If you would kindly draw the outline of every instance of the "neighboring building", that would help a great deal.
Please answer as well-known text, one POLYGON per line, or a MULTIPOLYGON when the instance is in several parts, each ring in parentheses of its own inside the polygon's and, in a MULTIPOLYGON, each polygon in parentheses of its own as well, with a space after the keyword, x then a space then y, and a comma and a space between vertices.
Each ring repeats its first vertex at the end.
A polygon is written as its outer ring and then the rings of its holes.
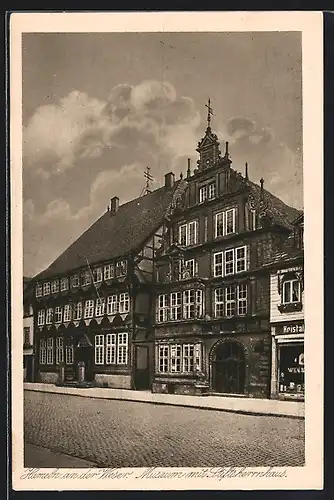
POLYGON ((23 280, 23 346, 23 359, 24 381, 28 381, 30 382, 34 381, 34 328, 33 303, 33 289, 31 279, 24 277, 23 280))
POLYGON ((271 397, 282 399, 304 399, 304 264, 303 241, 303 229, 304 223, 302 214, 295 222, 295 233, 289 237, 282 249, 274 256, 273 261, 268 267, 271 271, 270 280, 270 318, 272 341, 271 397))
MULTIPOLYGON (((247 163, 244 176, 232 169, 227 144, 225 154, 221 156, 217 136, 211 131, 209 114, 206 132, 197 149, 199 154, 198 167, 192 174, 189 163, 186 179, 187 188, 164 223, 163 244, 156 258, 155 327, 155 374, 152 388, 153 392, 190 394, 215 393, 236 394, 257 397, 270 397, 270 373, 271 341, 269 321, 269 273, 263 270, 263 265, 269 263, 293 229, 292 221, 299 215, 299 211, 287 205, 264 189, 262 178, 260 187, 249 180, 247 163)), ((175 178, 171 175, 169 181, 172 185, 175 178)))
POLYGON ((35 286, 35 336, 37 381, 51 383, 93 383, 99 386, 142 389, 150 388, 153 371, 153 337, 150 323, 154 254, 161 244, 162 224, 165 215, 173 204, 173 199, 180 189, 179 185, 167 185, 162 188, 119 206, 119 198, 113 198, 107 212, 103 215, 58 258, 44 271, 34 278, 35 286))

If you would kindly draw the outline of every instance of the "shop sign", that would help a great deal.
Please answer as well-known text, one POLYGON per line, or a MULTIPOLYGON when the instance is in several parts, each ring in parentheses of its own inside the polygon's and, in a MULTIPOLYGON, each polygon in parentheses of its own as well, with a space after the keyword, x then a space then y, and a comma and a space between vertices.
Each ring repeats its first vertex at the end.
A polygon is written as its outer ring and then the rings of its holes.
POLYGON ((283 334, 296 333, 304 333, 304 324, 297 325, 291 324, 293 325, 283 325, 283 334))

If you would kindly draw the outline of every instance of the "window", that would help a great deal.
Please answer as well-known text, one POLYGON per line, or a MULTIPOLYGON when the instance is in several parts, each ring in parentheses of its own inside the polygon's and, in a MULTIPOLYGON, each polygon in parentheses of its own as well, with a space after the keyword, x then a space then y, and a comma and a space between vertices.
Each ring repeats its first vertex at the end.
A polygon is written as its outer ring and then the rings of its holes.
POLYGON ((63 291, 64 291, 68 290, 69 286, 69 282, 68 278, 62 278, 60 282, 60 290, 63 291))
POLYGON ((41 297, 43 293, 43 288, 41 284, 37 284, 36 287, 36 297, 41 297))
POLYGON ((200 186, 199 195, 199 199, 200 203, 201 203, 208 199, 212 199, 215 198, 216 192, 216 186, 214 182, 201 187, 200 186))
POLYGON ((200 317, 202 313, 202 290, 196 290, 192 289, 190 290, 185 290, 183 293, 183 301, 184 319, 192 319, 200 317))
POLYGON ((171 304, 170 311, 170 319, 173 320, 180 320, 182 317, 182 309, 181 311, 182 305, 181 292, 172 292, 170 295, 171 304))
POLYGON ((292 303, 296 303, 301 301, 300 285, 300 281, 296 279, 285 281, 283 283, 283 294, 282 298, 283 300, 283 304, 292 303))
POLYGON ((71 321, 71 306, 70 304, 66 304, 64 307, 64 322, 67 322, 71 321))
POLYGON ((104 335, 96 335, 95 338, 95 364, 98 365, 104 364, 104 335))
POLYGON ((74 275, 71 279, 71 285, 74 289, 75 288, 79 287, 80 282, 79 281, 79 277, 78 275, 74 275))
POLYGON ((53 310, 52 308, 48 308, 46 311, 46 324, 52 324, 53 318, 53 310))
POLYGON ((49 364, 53 364, 53 339, 52 337, 47 339, 47 356, 46 363, 49 364))
POLYGON ((169 294, 162 294, 158 296, 157 307, 157 321, 159 322, 174 321, 182 319, 193 319, 201 317, 203 313, 203 295, 202 290, 190 289, 192 290, 186 290, 182 292, 173 292, 169 294))
POLYGON ((39 310, 38 313, 38 317, 37 322, 38 326, 43 326, 45 323, 45 310, 43 309, 44 310, 39 310))
POLYGON ((84 317, 85 319, 90 318, 92 318, 94 315, 94 300, 89 300, 85 301, 84 317))
POLYGON ((232 250, 226 250, 225 253, 225 276, 228 275, 234 274, 234 249, 230 249, 232 250))
POLYGON ((117 363, 120 364, 127 364, 128 358, 128 334, 126 333, 118 333, 118 342, 117 359, 117 363))
POLYGON ((247 264, 246 261, 246 246, 244 246, 242 247, 236 248, 235 252, 236 252, 235 258, 236 262, 236 273, 243 272, 241 271, 246 271, 247 264))
POLYGON ((247 284, 240 284, 238 285, 227 286, 225 289, 226 317, 231 317, 237 315, 242 316, 247 314, 247 284))
POLYGON ((125 276, 127 273, 127 261, 125 260, 121 260, 116 263, 116 277, 118 277, 125 276))
POLYGON ((63 337, 59 337, 57 338, 56 339, 56 364, 60 364, 64 362, 64 348, 63 337))
POLYGON ((236 295, 235 286, 227 286, 225 289, 226 309, 226 315, 227 317, 231 317, 235 315, 236 295))
POLYGON ((59 292, 59 282, 58 280, 54 280, 53 282, 52 280, 51 287, 51 291, 52 293, 56 293, 59 292))
POLYGON ((193 372, 194 370, 194 345, 190 344, 184 344, 183 347, 183 371, 187 373, 189 372, 193 372))
POLYGON ((43 284, 43 295, 47 295, 50 294, 50 282, 47 282, 43 284))
POLYGON ((231 209, 225 210, 216 214, 215 217, 215 236, 216 238, 232 234, 236 232, 236 207, 231 209))
POLYGON ((39 363, 42 364, 46 364, 46 343, 45 339, 40 339, 39 359, 39 363))
POLYGON ((116 364, 116 343, 117 335, 115 334, 107 334, 106 337, 106 364, 116 364))
POLYGON ((168 308, 169 310, 168 303, 168 295, 166 294, 162 294, 158 296, 158 305, 157 318, 159 322, 164 322, 168 320, 168 308))
POLYGON ((256 211, 252 209, 251 209, 249 213, 250 218, 249 227, 249 228, 251 231, 256 230, 256 211))
POLYGON ((121 293, 119 296, 119 312, 121 313, 125 313, 129 312, 129 296, 127 292, 125 293, 121 293))
POLYGON ((197 275, 197 263, 194 258, 190 260, 188 260, 184 261, 180 260, 180 279, 188 279, 193 277, 197 275))
POLYGON ((83 308, 82 306, 82 302, 79 302, 74 304, 73 315, 73 319, 76 320, 80 320, 82 317, 82 312, 83 308))
POLYGON ((170 348, 170 359, 171 357, 170 371, 173 373, 181 372, 181 345, 171 345, 170 348))
POLYGON ((30 345, 30 327, 24 327, 24 344, 26 345, 30 345))
POLYGON ((158 350, 158 370, 159 372, 164 373, 168 372, 168 357, 169 359, 168 352, 169 350, 167 345, 159 345, 158 350))
POLYGON ((248 266, 247 261, 247 246, 237 247, 239 248, 225 250, 225 252, 219 252, 214 254, 214 258, 213 269, 215 277, 220 276, 226 276, 231 275, 235 273, 239 273, 247 270, 248 266))
POLYGON ((113 278, 114 276, 114 266, 112 264, 108 264, 104 266, 104 280, 108 280, 113 278))
POLYGON ((158 372, 163 373, 191 373, 201 371, 202 367, 202 348, 201 344, 174 344, 170 345, 166 344, 158 344, 156 348, 157 350, 157 363, 156 367, 158 372))
POLYGON ((214 275, 215 277, 219 276, 223 276, 223 252, 219 252, 219 253, 214 254, 214 275))
POLYGON ((89 286, 91 283, 91 274, 90 270, 84 270, 82 273, 82 285, 85 286, 89 286))
POLYGON ((102 268, 100 267, 93 269, 93 281, 94 283, 98 283, 102 281, 102 268))
POLYGON ((65 348, 65 364, 68 365, 73 365, 74 363, 74 346, 72 345, 67 345, 65 348))
POLYGON ((180 225, 179 228, 179 244, 183 246, 188 246, 193 245, 198 243, 198 221, 192 221, 185 224, 180 225))
POLYGON ((216 184, 213 182, 208 185, 208 198, 211 199, 215 198, 216 194, 216 184))
POLYGON ((224 315, 224 292, 223 288, 216 288, 214 294, 215 292, 214 301, 214 314, 216 318, 223 317, 224 315))
POLYGON ((200 203, 204 202, 207 198, 208 193, 207 190, 207 185, 200 187, 199 194, 199 199, 200 203))
POLYGON ((107 315, 119 313, 118 312, 119 308, 119 304, 117 295, 111 295, 113 296, 108 296, 107 301, 107 315))
POLYGON ((105 301, 103 297, 102 299, 97 299, 96 302, 95 311, 95 315, 98 317, 103 316, 104 312, 105 305, 105 301))
POLYGON ((54 318, 55 316, 55 323, 61 323, 62 321, 62 308, 59 306, 58 305, 55 309, 54 318))

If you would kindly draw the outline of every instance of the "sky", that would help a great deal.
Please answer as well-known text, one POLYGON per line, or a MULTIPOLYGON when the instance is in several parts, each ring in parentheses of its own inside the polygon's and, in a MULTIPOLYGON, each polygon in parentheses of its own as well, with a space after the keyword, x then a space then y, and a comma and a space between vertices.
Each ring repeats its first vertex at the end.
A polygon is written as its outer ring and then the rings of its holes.
POLYGON ((121 204, 141 195, 145 185, 144 172, 148 165, 154 178, 152 189, 163 185, 165 173, 172 171, 178 176, 187 169, 187 157, 191 158, 191 166, 195 169, 197 158, 196 148, 206 129, 206 103, 210 96, 214 115, 210 125, 221 141, 221 151, 227 140, 233 168, 243 173, 247 161, 250 179, 257 183, 262 176, 267 189, 287 203, 298 208, 303 208, 302 169, 302 113, 301 34, 296 32, 247 33, 28 33, 23 35, 22 75, 23 79, 23 198, 24 276, 33 276, 48 266, 85 230, 105 212, 111 198, 118 195, 121 204))

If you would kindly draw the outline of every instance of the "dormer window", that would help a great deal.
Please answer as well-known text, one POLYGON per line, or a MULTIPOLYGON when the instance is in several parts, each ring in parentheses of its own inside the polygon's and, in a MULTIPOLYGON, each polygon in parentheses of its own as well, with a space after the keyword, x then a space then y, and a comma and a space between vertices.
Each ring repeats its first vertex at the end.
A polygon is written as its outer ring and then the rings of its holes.
POLYGON ((236 232, 236 208, 232 208, 220 212, 215 214, 215 238, 216 238, 232 234, 236 232))
POLYGON ((49 295, 50 293, 50 282, 47 282, 43 284, 43 295, 49 295))
POLYGON ((43 294, 43 288, 41 284, 37 284, 36 287, 36 297, 41 297, 43 294))
POLYGON ((211 199, 215 198, 216 194, 216 187, 215 182, 211 182, 211 183, 205 185, 199 188, 199 202, 202 203, 208 199, 210 200, 211 199))

